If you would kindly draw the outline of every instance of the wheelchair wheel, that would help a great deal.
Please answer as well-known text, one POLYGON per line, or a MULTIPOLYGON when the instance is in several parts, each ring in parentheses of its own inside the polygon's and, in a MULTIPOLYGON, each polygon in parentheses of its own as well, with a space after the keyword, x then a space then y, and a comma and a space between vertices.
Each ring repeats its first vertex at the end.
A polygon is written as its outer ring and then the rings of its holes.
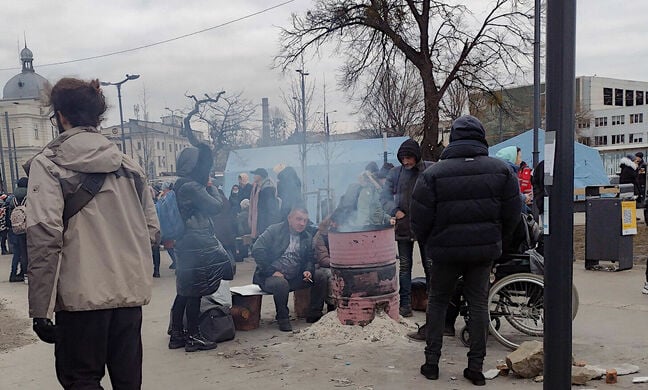
POLYGON ((465 325, 460 331, 459 336, 459 338, 462 343, 465 347, 469 347, 470 345, 470 338, 467 325, 466 327, 465 325))
POLYGON ((521 273, 507 276, 496 283, 489 292, 489 329, 491 334, 502 344, 512 349, 516 348, 521 342, 543 337, 544 317, 544 283, 542 277, 534 274, 521 273), (499 324, 498 328, 493 324, 499 324))

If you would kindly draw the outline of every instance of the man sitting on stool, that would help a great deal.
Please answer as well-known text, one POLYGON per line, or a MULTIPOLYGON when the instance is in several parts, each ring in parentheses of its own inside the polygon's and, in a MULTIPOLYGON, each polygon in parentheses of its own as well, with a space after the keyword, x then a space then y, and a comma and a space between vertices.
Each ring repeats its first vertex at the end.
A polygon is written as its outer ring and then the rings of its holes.
POLYGON ((326 275, 321 272, 314 272, 314 259, 312 249, 312 236, 306 229, 308 221, 308 212, 303 206, 295 206, 290 212, 286 221, 269 226, 258 238, 252 247, 252 254, 257 264, 252 283, 258 284, 263 290, 272 294, 274 299, 276 310, 276 317, 280 331, 293 331, 289 320, 288 297, 290 291, 311 287, 311 300, 308 315, 306 319, 309 324, 321 319, 326 290, 326 275))

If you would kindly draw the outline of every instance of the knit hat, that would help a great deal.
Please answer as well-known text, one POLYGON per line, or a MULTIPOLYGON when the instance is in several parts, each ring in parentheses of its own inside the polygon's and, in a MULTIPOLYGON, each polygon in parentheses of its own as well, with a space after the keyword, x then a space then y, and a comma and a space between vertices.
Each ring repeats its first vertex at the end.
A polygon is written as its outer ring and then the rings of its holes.
POLYGON ((398 161, 402 163, 403 157, 408 156, 415 157, 417 164, 421 159, 421 152, 420 147, 418 143, 412 139, 408 139, 402 143, 398 150, 397 155, 398 161))
POLYGON ((240 203, 241 210, 242 209, 247 209, 249 206, 250 200, 248 199, 243 199, 240 203))
POLYGON ((488 146, 485 136, 485 130, 481 122, 476 117, 469 115, 465 115, 460 117, 453 122, 450 134, 450 143, 461 140, 472 140, 477 141, 487 146, 488 146))
POLYGON ((511 163, 514 165, 517 159, 517 147, 515 146, 509 146, 504 148, 503 148, 496 153, 496 157, 511 163))

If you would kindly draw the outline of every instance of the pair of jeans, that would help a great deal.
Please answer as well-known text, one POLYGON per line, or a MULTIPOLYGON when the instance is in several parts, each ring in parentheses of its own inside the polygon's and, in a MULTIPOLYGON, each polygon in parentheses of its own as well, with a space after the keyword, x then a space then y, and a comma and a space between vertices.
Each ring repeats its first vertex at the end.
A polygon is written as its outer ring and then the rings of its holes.
POLYGON ((176 295, 172 308, 172 330, 178 331, 182 331, 184 327, 184 321, 185 313, 186 311, 187 326, 187 330, 190 335, 196 335, 199 331, 199 321, 201 297, 191 297, 176 295))
POLYGON ((160 265, 161 257, 159 244, 154 246, 152 246, 152 258, 153 262, 154 274, 159 274, 160 265))
POLYGON ((85 311, 58 311, 55 316, 56 324, 55 363, 58 380, 64 389, 102 389, 100 384, 107 366, 113 389, 133 390, 141 388, 142 378, 142 347, 141 334, 142 312, 141 307, 135 307, 85 311))
POLYGON ((450 264, 435 262, 431 265, 430 276, 430 286, 428 290, 427 328, 425 354, 427 364, 438 364, 441 353, 446 314, 450 299, 454 292, 459 275, 463 275, 463 293, 468 305, 470 316, 470 320, 468 324, 468 329, 470 336, 470 345, 468 355, 468 369, 481 372, 483 367, 483 361, 486 354, 486 345, 488 330, 488 297, 491 267, 492 263, 466 264, 450 264))
POLYGON ((279 320, 289 319, 288 298, 290 291, 293 291, 306 288, 311 288, 311 299, 308 316, 317 317, 322 315, 328 280, 325 273, 317 269, 313 276, 313 283, 305 281, 301 278, 296 278, 288 280, 283 277, 271 276, 265 279, 262 283, 260 287, 273 295, 276 311, 276 319, 279 320))
MULTIPOLYGON (((412 275, 413 259, 414 241, 408 240, 397 240, 397 244, 399 261, 399 283, 400 307, 407 307, 411 306, 411 285, 412 275)), ((422 261, 426 279, 426 285, 429 291, 429 271, 430 265, 428 260, 426 260, 423 246, 419 244, 419 249, 422 261)))
POLYGON ((17 235, 10 231, 8 235, 11 245, 13 249, 13 254, 11 266, 11 275, 17 275, 18 266, 20 263, 20 274, 22 275, 26 274, 28 265, 27 252, 27 245, 26 234, 21 234, 17 235))
POLYGON ((8 229, 4 229, 6 230, 0 231, 0 246, 1 252, 3 255, 8 253, 7 241, 8 239, 8 229))

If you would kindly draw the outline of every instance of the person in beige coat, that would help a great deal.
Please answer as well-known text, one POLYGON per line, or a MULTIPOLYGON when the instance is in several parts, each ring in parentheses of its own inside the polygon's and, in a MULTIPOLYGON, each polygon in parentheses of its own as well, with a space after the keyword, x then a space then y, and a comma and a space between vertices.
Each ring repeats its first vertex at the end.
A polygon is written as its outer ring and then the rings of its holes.
POLYGON ((107 106, 97 79, 89 82, 65 77, 57 82, 49 94, 54 113, 52 118, 61 133, 24 166, 29 178, 27 209, 27 233, 29 292, 29 314, 33 321, 33 329, 42 341, 55 344, 56 371, 59 382, 65 388, 101 389, 100 382, 107 365, 113 389, 140 389, 142 379, 141 306, 150 302, 152 281, 151 246, 159 243, 159 226, 153 202, 146 185, 145 174, 141 167, 96 129, 107 106), (69 206, 73 203, 78 206, 79 193, 93 187, 88 178, 94 178, 96 193, 89 192, 79 210, 71 216, 69 206))

